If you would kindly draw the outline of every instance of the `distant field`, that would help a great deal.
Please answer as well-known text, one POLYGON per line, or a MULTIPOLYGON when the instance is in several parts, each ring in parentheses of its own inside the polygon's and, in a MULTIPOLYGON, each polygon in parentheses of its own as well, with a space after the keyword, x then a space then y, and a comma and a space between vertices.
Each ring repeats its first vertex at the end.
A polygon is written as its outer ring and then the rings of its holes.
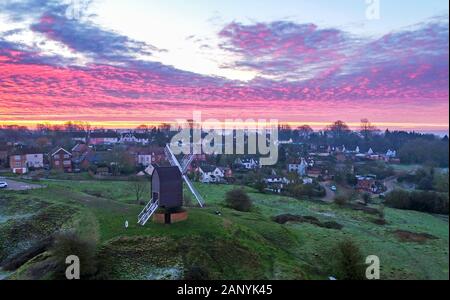
MULTIPOLYGON (((7 192, 0 194, 0 211, 7 216, 30 214, 25 218, 11 219, 0 223, 0 262, 19 246, 24 248, 40 237, 61 229, 76 229, 82 236, 97 240, 102 259, 110 267, 105 271, 109 277, 119 279, 147 279, 180 278, 187 269, 197 266, 210 270, 210 278, 225 279, 326 279, 328 275, 321 267, 321 263, 327 259, 326 252, 337 240, 350 237, 357 241, 365 255, 378 255, 381 260, 383 279, 448 279, 448 218, 442 218, 423 213, 385 208, 388 225, 382 226, 372 223, 374 217, 366 213, 340 208, 334 205, 258 193, 254 190, 246 188, 255 205, 251 213, 238 212, 224 207, 223 200, 226 192, 234 186, 196 184, 207 204, 207 209, 189 208, 189 221, 172 225, 161 225, 150 223, 143 227, 137 225, 137 215, 142 208, 136 201, 132 184, 124 181, 47 181, 45 189, 22 192, 7 192), (315 217, 323 221, 335 221, 344 226, 342 230, 327 229, 304 223, 280 225, 271 220, 273 216, 287 213, 315 217), (394 233, 397 229, 430 234, 437 238, 421 243, 400 241, 394 233), (30 232, 16 232, 20 226, 26 226, 30 232), (125 219, 129 221, 131 227, 124 229, 125 219), (221 216, 214 214, 219 209, 221 216)), ((18 270, 11 278, 33 278, 37 262, 30 262, 18 270)), ((46 257, 36 259, 40 264, 46 257)), ((149 190, 145 198, 149 198, 149 190)))
POLYGON ((407 173, 413 172, 421 168, 423 166, 419 165, 411 164, 412 165, 396 164, 391 164, 390 166, 395 170, 393 171, 407 173))

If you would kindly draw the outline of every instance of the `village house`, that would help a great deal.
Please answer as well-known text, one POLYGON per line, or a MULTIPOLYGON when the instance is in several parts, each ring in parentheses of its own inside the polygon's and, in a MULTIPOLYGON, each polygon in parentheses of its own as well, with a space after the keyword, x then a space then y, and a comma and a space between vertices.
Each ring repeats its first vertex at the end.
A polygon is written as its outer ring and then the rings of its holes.
POLYGON ((94 145, 108 145, 115 144, 119 142, 119 138, 118 134, 112 131, 109 131, 105 132, 94 132, 90 133, 89 138, 89 144, 94 145))
POLYGON ((368 192, 376 194, 384 191, 384 187, 381 183, 376 180, 376 176, 374 175, 367 175, 363 176, 356 176, 357 182, 357 184, 355 188, 360 192, 368 192))
POLYGON ((200 181, 203 183, 220 183, 224 181, 225 175, 224 171, 220 168, 214 166, 204 165, 205 166, 198 167, 198 172, 200 176, 200 181))
POLYGON ((307 172, 308 164, 304 158, 303 158, 299 160, 292 160, 288 165, 288 172, 294 173, 294 172, 299 174, 299 176, 306 176, 307 174, 307 172))
POLYGON ((149 144, 149 139, 147 136, 147 135, 140 133, 133 133, 129 132, 127 133, 123 133, 120 138, 119 142, 121 143, 128 144, 134 143, 135 144, 140 144, 145 145, 149 144))
POLYGON ((85 132, 74 132, 72 133, 71 134, 71 140, 75 142, 84 143, 88 142, 87 141, 87 133, 85 132))
POLYGON ((144 167, 148 167, 152 162, 152 155, 150 154, 139 153, 137 156, 137 161, 138 165, 142 165, 144 167))
POLYGON ((151 163, 154 164, 159 164, 164 161, 166 161, 166 156, 163 147, 151 146, 148 150, 148 152, 151 156, 151 163))
POLYGON ((10 157, 10 167, 11 171, 15 174, 23 174, 27 173, 31 169, 38 169, 44 167, 44 154, 36 151, 30 150, 16 150, 10 157))
POLYGON ((383 157, 384 161, 390 163, 400 163, 400 159, 398 158, 397 157, 397 152, 395 150, 391 150, 389 149, 383 157))
POLYGON ((264 179, 264 182, 267 186, 265 190, 275 193, 281 193, 283 190, 290 182, 287 178, 279 176, 274 175, 264 179))
POLYGON ((308 177, 317 178, 321 176, 322 174, 322 169, 321 169, 317 167, 314 167, 307 170, 307 175, 308 177))
POLYGON ((127 148, 127 152, 132 156, 134 157, 136 165, 141 166, 145 168, 152 164, 152 154, 151 150, 147 147, 137 146, 131 146, 127 148))
POLYGON ((312 178, 306 178, 308 177, 302 179, 302 183, 305 185, 309 184, 313 184, 313 182, 314 182, 312 178))
POLYGON ((72 154, 68 151, 61 147, 54 149, 50 155, 51 168, 55 170, 58 170, 64 172, 72 172, 72 154))
POLYGON ((85 153, 90 149, 88 145, 84 143, 80 143, 76 145, 71 149, 71 153, 73 158, 78 157, 79 157, 85 153))
POLYGON ((256 159, 252 158, 242 158, 244 159, 237 158, 235 162, 235 164, 241 167, 242 168, 249 170, 256 169, 259 167, 259 163, 256 159))
POLYGON ((222 172, 224 174, 224 178, 227 179, 229 179, 233 177, 233 172, 231 168, 227 167, 218 167, 222 172))
POLYGON ((86 159, 89 153, 93 152, 93 151, 87 144, 81 143, 77 144, 74 148, 73 147, 71 152, 72 156, 72 161, 73 169, 76 173, 82 170, 87 170, 89 166, 89 162, 86 159))

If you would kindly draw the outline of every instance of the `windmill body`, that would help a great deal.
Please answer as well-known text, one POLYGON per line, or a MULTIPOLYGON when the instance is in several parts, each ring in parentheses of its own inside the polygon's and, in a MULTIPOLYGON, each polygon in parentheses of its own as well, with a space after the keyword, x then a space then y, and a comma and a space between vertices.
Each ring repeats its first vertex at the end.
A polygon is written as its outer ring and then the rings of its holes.
POLYGON ((143 226, 147 223, 150 218, 154 215, 159 208, 163 208, 165 211, 165 223, 171 223, 171 215, 182 208, 183 204, 183 180, 198 202, 201 208, 204 206, 204 200, 200 194, 186 175, 187 170, 195 155, 187 155, 183 157, 181 165, 167 144, 165 150, 166 157, 172 167, 155 167, 152 173, 152 197, 148 204, 144 208, 138 217, 138 223, 143 226))

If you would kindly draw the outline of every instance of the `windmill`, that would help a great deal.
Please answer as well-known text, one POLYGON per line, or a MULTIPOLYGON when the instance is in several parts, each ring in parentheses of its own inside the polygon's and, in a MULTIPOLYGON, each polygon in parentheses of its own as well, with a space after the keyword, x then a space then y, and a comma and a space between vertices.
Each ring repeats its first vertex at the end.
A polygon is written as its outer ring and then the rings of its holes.
MULTIPOLYGON (((148 204, 144 208, 138 217, 138 223, 143 226, 146 224, 159 207, 163 207, 167 210, 177 208, 182 206, 182 182, 184 181, 202 209, 205 204, 203 198, 196 189, 186 174, 189 166, 196 155, 190 154, 183 157, 180 163, 167 144, 164 150, 167 159, 172 167, 156 167, 153 172, 152 181, 152 197, 148 204)), ((170 218, 170 212, 165 215, 170 218)))

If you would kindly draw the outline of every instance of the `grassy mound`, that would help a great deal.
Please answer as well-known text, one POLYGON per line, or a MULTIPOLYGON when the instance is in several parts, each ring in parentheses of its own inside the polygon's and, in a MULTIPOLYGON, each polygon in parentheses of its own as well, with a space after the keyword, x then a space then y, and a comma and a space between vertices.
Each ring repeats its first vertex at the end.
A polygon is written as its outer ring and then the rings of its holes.
MULTIPOLYGON (((137 224, 136 218, 142 207, 135 202, 128 182, 73 181, 63 182, 47 181, 47 188, 23 192, 6 192, 0 199, 0 238, 0 261, 12 258, 34 256, 36 252, 31 251, 38 240, 51 235, 62 228, 74 230, 84 238, 97 241, 100 266, 99 278, 130 279, 325 279, 331 275, 319 262, 330 259, 321 252, 334 243, 350 237, 360 246, 363 255, 378 255, 382 263, 382 279, 448 279, 448 219, 424 213, 386 208, 383 226, 374 224, 376 206, 371 206, 371 211, 357 210, 352 207, 339 207, 333 204, 300 200, 277 195, 261 194, 251 188, 244 188, 254 204, 250 212, 240 212, 226 207, 224 199, 227 192, 237 187, 230 185, 208 185, 196 184, 207 204, 207 208, 188 208, 189 217, 187 221, 171 225, 149 223, 142 227, 137 224), (437 239, 427 239, 426 243, 401 241, 395 234, 396 230, 428 234, 437 239), (272 216, 288 215, 301 216, 306 222, 274 222, 272 216), (124 222, 129 220, 129 227, 125 229, 124 222)), ((34 278, 49 279, 46 275, 52 267, 52 253, 47 251, 32 258, 18 269, 11 277, 26 279, 34 278)))
POLYGON ((75 208, 60 204, 51 204, 45 201, 41 201, 37 199, 30 199, 20 200, 16 199, 13 201, 3 199, 1 202, 2 208, 12 217, 5 222, 0 224, 0 266, 10 269, 15 269, 28 260, 40 253, 46 250, 51 243, 51 236, 65 225, 77 211, 75 208))

